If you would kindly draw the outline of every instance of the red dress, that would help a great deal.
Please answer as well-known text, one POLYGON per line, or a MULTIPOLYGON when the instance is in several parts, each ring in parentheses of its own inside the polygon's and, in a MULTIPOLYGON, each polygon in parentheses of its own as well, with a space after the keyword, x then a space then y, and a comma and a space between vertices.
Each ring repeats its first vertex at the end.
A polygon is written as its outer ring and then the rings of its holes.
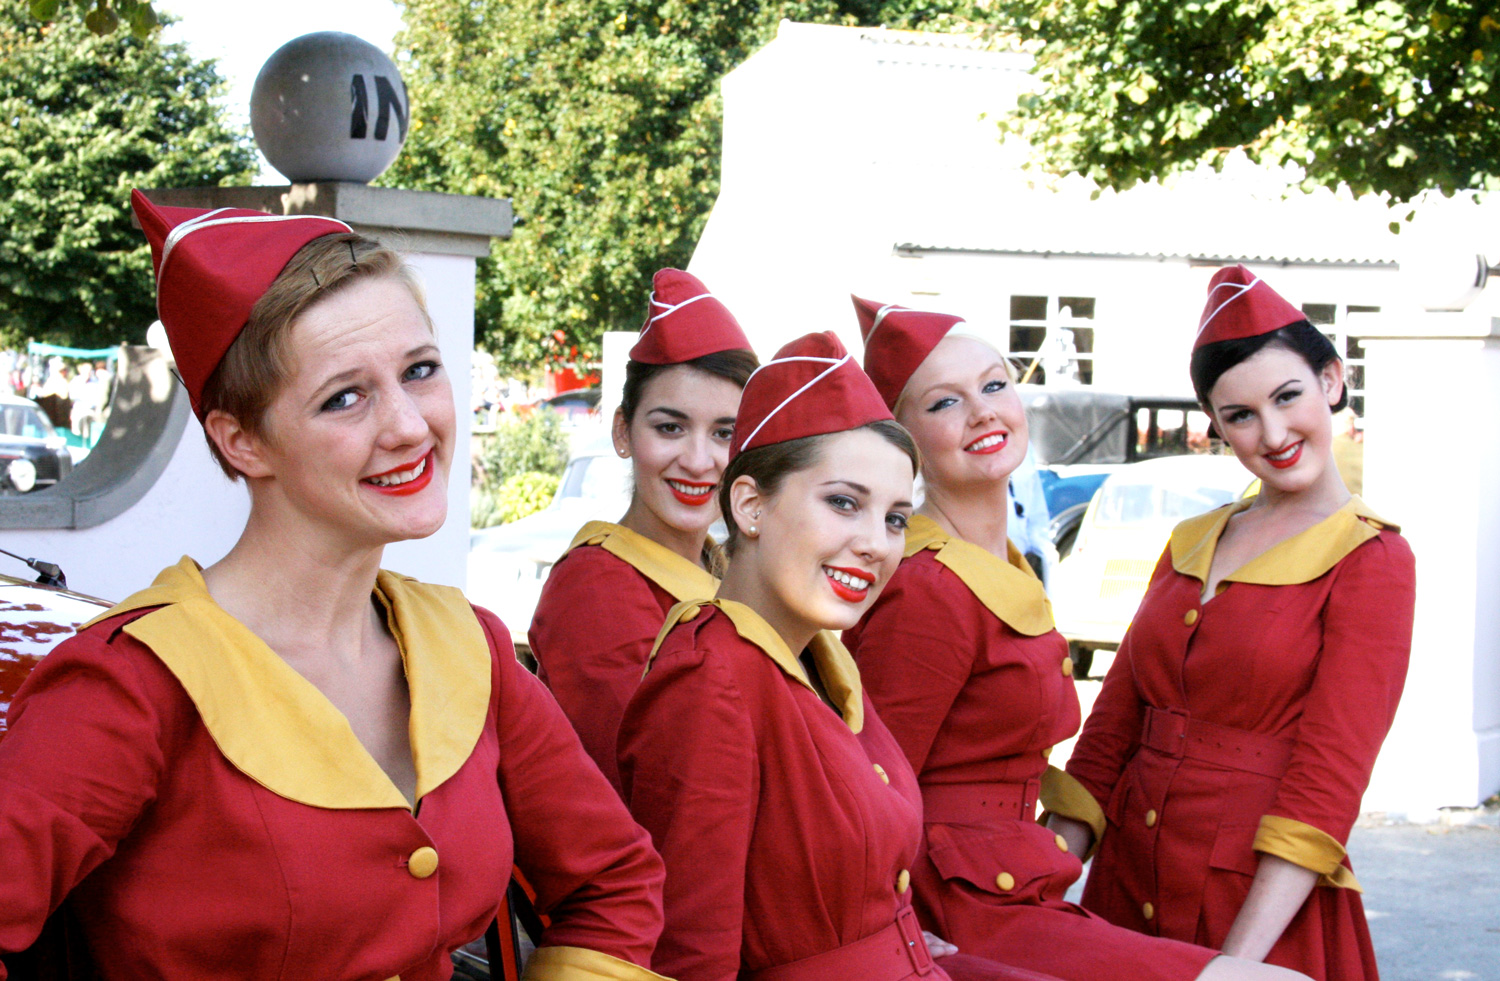
POLYGON ((1405 540, 1355 498, 1328 519, 1270 549, 1227 577, 1207 604, 1200 601, 1217 543, 1231 515, 1249 505, 1244 501, 1187 521, 1176 527, 1067 768, 1100 803, 1109 819, 1082 901, 1122 927, 1217 947, 1222 944, 1246 897, 1262 852, 1319 872, 1320 881, 1266 959, 1323 980, 1374 981, 1377 972, 1359 894, 1344 848, 1377 754, 1396 710, 1406 673, 1413 623, 1415 561, 1405 540))
MULTIPOLYGON (((767 623, 742 603, 707 600, 675 607, 648 672, 626 710, 620 733, 620 770, 631 811, 650 832, 667 865, 664 929, 653 964, 657 971, 691 981, 897 981, 918 976, 947 981, 943 969, 933 966, 910 905, 910 872, 920 838, 920 796, 899 747, 865 700, 853 661, 833 636, 820 633, 809 648, 836 713, 815 694, 804 668, 767 623)), ((969 957, 964 976, 998 978, 969 957)))
POLYGON ((504 626, 455 591, 381 572, 375 588, 402 653, 409 683, 417 797, 416 811, 360 744, 344 716, 321 693, 213 602, 195 565, 185 558, 147 589, 79 631, 43 661, 17 695, 0 753, 0 951, 23 950, 67 896, 104 978, 436 980, 450 977, 450 951, 480 935, 498 908, 514 862, 526 874, 551 922, 527 977, 655 979, 646 968, 660 927, 661 860, 586 757, 551 697, 515 662, 504 626))
POLYGON ((584 526, 551 571, 541 593, 528 636, 538 667, 538 677, 547 685, 579 735, 585 749, 614 786, 620 790, 615 742, 622 712, 640 680, 651 648, 670 608, 679 601, 714 595, 719 583, 709 572, 652 540, 616 524, 594 521, 584 526))
POLYGON ((925 849, 912 868, 913 900, 924 926, 968 952, 1076 981, 1195 978, 1217 953, 1188 944, 1152 939, 1114 926, 1063 899, 1081 872, 1080 857, 1068 853, 1064 840, 1036 822, 1036 803, 1102 828, 1102 815, 1093 801, 1062 772, 1046 764, 1050 748, 1076 733, 1080 716, 1066 640, 1053 628, 1051 608, 1040 583, 1014 547, 1008 563, 973 544, 950 537, 932 520, 917 514, 907 530, 906 557, 866 617, 845 635, 871 699, 918 775, 925 804, 925 849))

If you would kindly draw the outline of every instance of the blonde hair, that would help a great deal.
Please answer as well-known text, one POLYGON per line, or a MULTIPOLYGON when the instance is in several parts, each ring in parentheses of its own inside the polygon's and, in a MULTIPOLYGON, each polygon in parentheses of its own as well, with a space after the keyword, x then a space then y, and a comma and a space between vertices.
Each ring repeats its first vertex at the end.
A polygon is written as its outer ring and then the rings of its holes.
MULTIPOLYGON (((993 351, 1005 368, 1008 380, 1013 384, 1017 382, 1017 370, 1013 360, 998 347, 990 334, 980 330, 965 322, 960 322, 952 327, 938 343, 954 338, 968 339, 981 344, 993 351)), ((891 409, 893 416, 899 418, 905 406, 910 385, 910 377, 891 409)))
MULTIPOLYGON (((396 251, 352 232, 319 237, 300 248, 253 307, 247 323, 204 384, 200 399, 201 417, 206 419, 211 411, 221 411, 235 419, 244 431, 259 438, 265 435, 265 412, 293 374, 287 347, 291 327, 307 308, 360 282, 384 277, 395 279, 408 287, 431 328, 424 293, 415 273, 396 251)), ((224 457, 211 437, 207 441, 214 460, 232 481, 242 476, 224 457)))

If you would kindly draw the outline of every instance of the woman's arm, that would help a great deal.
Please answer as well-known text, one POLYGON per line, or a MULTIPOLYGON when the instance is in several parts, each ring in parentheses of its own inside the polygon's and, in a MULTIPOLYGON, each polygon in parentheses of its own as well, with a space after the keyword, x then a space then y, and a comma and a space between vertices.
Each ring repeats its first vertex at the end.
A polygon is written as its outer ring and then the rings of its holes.
POLYGON ((1228 933, 1222 949, 1223 954, 1259 962, 1263 961, 1317 883, 1319 874, 1272 855, 1263 854, 1246 900, 1228 933))
POLYGON ((47 918, 77 883, 110 857, 154 795, 166 765, 165 733, 176 727, 163 714, 159 698, 139 672, 138 652, 154 663, 154 655, 126 636, 116 651, 106 639, 113 628, 107 622, 61 644, 40 663, 18 693, 9 712, 9 731, 0 744, 0 853, 5 856, 0 877, 0 952, 14 952, 32 945, 47 918))
POLYGON ((651 834, 666 863, 665 924, 654 965, 662 974, 694 981, 734 981, 740 970, 747 864, 762 782, 752 710, 720 656, 693 649, 660 653, 625 711, 620 734, 620 772, 631 811, 651 834))
POLYGON ((657 977, 647 970, 660 929, 662 865, 645 832, 632 820, 620 800, 585 752, 560 709, 540 683, 515 661, 504 626, 488 611, 477 611, 496 659, 500 747, 498 777, 515 843, 515 861, 537 893, 537 908, 552 921, 542 936, 542 962, 549 968, 537 977, 566 977, 568 968, 609 970, 599 977, 642 980, 657 977))

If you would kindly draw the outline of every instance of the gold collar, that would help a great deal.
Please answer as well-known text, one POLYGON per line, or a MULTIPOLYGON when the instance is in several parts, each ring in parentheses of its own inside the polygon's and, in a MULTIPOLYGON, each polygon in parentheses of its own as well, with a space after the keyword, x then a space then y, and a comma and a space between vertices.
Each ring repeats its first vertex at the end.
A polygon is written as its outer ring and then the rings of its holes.
MULTIPOLYGON (((196 562, 187 557, 163 571, 151 586, 86 624, 142 608, 159 607, 124 626, 124 631, 148 646, 182 684, 220 751, 238 770, 279 796, 316 807, 335 809, 411 808, 409 803, 355 735, 346 717, 313 685, 211 598, 196 562)), ((491 659, 484 632, 462 592, 450 587, 427 585, 382 569, 374 586, 403 659, 410 697, 409 731, 420 799, 455 774, 474 750, 487 718, 491 687, 491 659)))
POLYGON ((1050 632, 1055 626, 1050 602, 1039 579, 1014 544, 1007 540, 1007 561, 1003 561, 983 548, 950 535, 929 517, 917 513, 911 519, 906 532, 905 557, 910 557, 925 549, 936 551, 936 560, 954 572, 979 601, 994 615, 1012 629, 1026 636, 1038 636, 1050 632))
MULTIPOLYGON (((650 671, 651 664, 666 637, 677 625, 693 620, 704 606, 715 606, 729 618, 739 636, 761 650, 786 674, 816 694, 799 658, 793 655, 785 642, 772 626, 750 607, 735 601, 715 598, 679 602, 669 612, 647 660, 646 673, 650 671)), ((808 647, 828 695, 839 709, 845 723, 854 734, 861 733, 863 726, 862 690, 858 670, 853 658, 838 638, 829 631, 823 630, 814 635, 808 647)))
POLYGON ((720 581, 706 570, 653 540, 617 524, 601 521, 590 521, 581 528, 568 547, 568 551, 583 545, 599 546, 626 562, 679 601, 713 595, 717 590, 720 581))
MULTIPOLYGON (((1347 503, 1316 525, 1278 543, 1226 576, 1220 581, 1267 585, 1288 585, 1308 582, 1324 575, 1353 550, 1385 529, 1399 532, 1399 526, 1380 518, 1357 496, 1352 496, 1347 503)), ((1173 530, 1170 546, 1173 569, 1206 584, 1218 542, 1230 518, 1250 507, 1255 499, 1236 502, 1182 522, 1173 530)))

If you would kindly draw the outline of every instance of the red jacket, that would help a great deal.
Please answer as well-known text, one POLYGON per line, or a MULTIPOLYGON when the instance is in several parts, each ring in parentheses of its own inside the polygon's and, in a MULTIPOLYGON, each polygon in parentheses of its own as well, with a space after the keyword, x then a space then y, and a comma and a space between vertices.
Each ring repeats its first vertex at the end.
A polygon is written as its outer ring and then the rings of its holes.
POLYGON ((710 573, 659 544, 622 526, 596 521, 585 525, 552 569, 542 591, 528 635, 540 679, 548 686, 577 732, 584 747, 618 792, 620 786, 616 758, 616 738, 623 709, 640 681, 650 651, 670 608, 679 601, 713 595, 719 583, 710 573))
MULTIPOLYGON (((675 608, 648 673, 627 708, 620 733, 621 775, 632 812, 651 833, 667 864, 665 925, 654 963, 657 970, 693 981, 832 981, 896 981, 927 970, 932 981, 946 981, 948 974, 932 966, 910 906, 910 872, 920 838, 920 797, 912 774, 893 738, 867 705, 852 660, 834 637, 821 633, 809 647, 835 711, 811 688, 805 668, 764 620, 742 604, 714 600, 675 608)), ((970 977, 999 977, 969 963, 970 977)))
POLYGON ((1344 847, 1380 746, 1394 716, 1407 669, 1414 608, 1414 559, 1404 538, 1356 499, 1311 529, 1280 543, 1227 577, 1207 604, 1200 601, 1219 536, 1242 502, 1184 522, 1174 531, 1067 768, 1104 807, 1108 822, 1083 898, 1084 904, 1115 922, 1144 932, 1220 946, 1243 904, 1262 852, 1319 872, 1320 882, 1266 959, 1317 978, 1358 981, 1378 976, 1356 884, 1344 847))
POLYGON ((1067 643, 1054 628, 1050 605, 1035 574, 1013 547, 1008 563, 975 545, 949 536, 933 521, 918 514, 909 525, 905 559, 865 618, 845 635, 872 701, 916 770, 925 802, 925 849, 912 868, 914 902, 924 926, 968 952, 1077 981, 1108 977, 1122 981, 1195 978, 1216 953, 1193 945, 1146 937, 1114 926, 1063 899, 1081 872, 1080 857, 1067 853, 1065 842, 1035 821, 1039 797, 1051 809, 1102 826, 1102 815, 1087 793, 1046 761, 1051 747, 1075 734, 1080 718, 1067 643))
POLYGON ((28 947, 49 913, 68 896, 105 978, 442 979, 450 976, 449 952, 479 935, 494 916, 514 862, 527 875, 552 923, 528 976, 594 978, 585 965, 622 979, 643 979, 660 925, 661 861, 584 754, 551 697, 516 663, 500 621, 468 606, 461 593, 381 572, 376 589, 403 653, 410 688, 413 753, 418 775, 416 812, 365 750, 333 704, 212 601, 193 562, 185 559, 146 590, 86 627, 42 662, 16 697, 0 753, 0 951, 28 947))

